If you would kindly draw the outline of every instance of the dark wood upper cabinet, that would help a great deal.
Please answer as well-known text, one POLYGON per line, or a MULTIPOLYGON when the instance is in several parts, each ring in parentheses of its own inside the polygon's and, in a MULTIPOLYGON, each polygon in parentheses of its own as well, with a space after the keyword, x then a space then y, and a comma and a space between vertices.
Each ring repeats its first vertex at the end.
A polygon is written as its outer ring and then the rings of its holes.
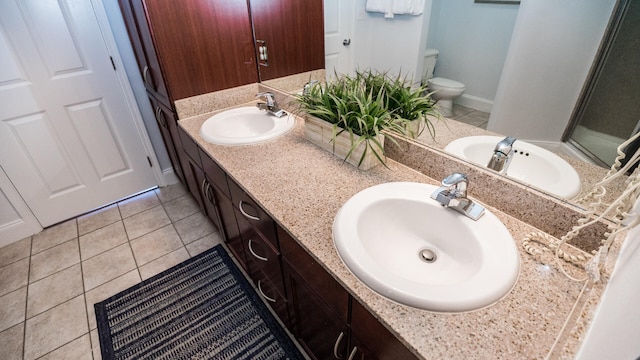
MULTIPOLYGON (((249 0, 252 21, 258 48, 262 41, 266 42, 268 58, 268 66, 259 65, 260 80, 267 80, 313 70, 325 68, 324 55, 324 35, 323 0, 249 0)), ((259 51, 255 55, 259 59, 259 51)))
POLYGON ((258 81, 254 52, 252 30, 246 1, 176 0, 144 0, 148 23, 151 30, 156 50, 159 55, 164 75, 172 100, 179 99, 247 84, 258 81))

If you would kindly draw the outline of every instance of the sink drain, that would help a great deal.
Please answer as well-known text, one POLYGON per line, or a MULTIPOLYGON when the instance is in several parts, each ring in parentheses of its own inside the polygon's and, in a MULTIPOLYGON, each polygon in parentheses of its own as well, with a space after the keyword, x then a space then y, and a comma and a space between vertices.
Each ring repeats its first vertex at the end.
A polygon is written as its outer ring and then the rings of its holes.
POLYGON ((436 261, 437 257, 436 252, 430 249, 424 249, 419 252, 419 256, 421 260, 428 263, 432 263, 436 261))

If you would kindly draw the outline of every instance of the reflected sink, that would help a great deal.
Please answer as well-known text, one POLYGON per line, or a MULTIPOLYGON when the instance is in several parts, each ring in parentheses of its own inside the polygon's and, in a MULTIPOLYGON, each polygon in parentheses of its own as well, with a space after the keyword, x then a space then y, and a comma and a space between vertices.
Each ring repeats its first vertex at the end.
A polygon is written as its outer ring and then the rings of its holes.
MULTIPOLYGON (((517 139, 513 146, 514 152, 511 162, 507 170, 507 176, 525 183, 562 198, 571 199, 578 195, 581 189, 581 178, 571 165, 559 156, 543 148, 517 139)), ((497 136, 470 136, 454 140, 446 146, 444 150, 458 157, 486 167, 492 157, 496 144, 505 137, 497 136)))
POLYGON ((273 139, 283 135, 293 128, 295 124, 295 118, 290 114, 286 116, 279 118, 260 110, 255 106, 230 109, 214 115, 205 121, 200 130, 200 134, 203 139, 211 143, 223 145, 241 145, 258 143, 273 139))
POLYGON ((475 221, 451 209, 444 208, 429 196, 439 187, 420 183, 402 182, 393 182, 370 187, 356 194, 345 203, 336 216, 333 226, 333 239, 339 255, 351 272, 372 290, 396 302, 423 309, 441 312, 464 312, 488 306, 505 296, 515 284, 519 271, 519 254, 512 236, 503 224, 489 210, 479 220, 475 221))

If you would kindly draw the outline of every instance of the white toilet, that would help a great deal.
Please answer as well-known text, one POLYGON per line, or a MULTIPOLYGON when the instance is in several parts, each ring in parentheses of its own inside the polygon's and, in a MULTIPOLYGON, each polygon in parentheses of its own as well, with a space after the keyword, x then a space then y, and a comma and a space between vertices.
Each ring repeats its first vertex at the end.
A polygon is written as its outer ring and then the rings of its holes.
POLYGON ((453 100, 463 94, 465 90, 465 85, 457 81, 439 77, 433 77, 437 58, 439 53, 438 49, 426 49, 424 59, 424 72, 423 82, 426 81, 428 90, 433 93, 432 98, 438 101, 437 104, 438 109, 443 116, 451 116, 452 112, 453 100))

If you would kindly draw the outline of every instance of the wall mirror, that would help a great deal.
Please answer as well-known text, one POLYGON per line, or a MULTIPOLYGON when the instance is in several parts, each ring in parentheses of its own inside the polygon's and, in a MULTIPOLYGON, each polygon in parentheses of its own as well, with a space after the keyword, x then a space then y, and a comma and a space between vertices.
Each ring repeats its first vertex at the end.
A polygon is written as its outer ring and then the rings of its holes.
MULTIPOLYGON (((354 47, 363 46, 362 43, 372 46, 371 39, 360 39, 359 37, 358 28, 363 28, 363 23, 367 21, 368 18, 375 18, 377 15, 364 12, 364 0, 359 0, 356 4, 354 8, 352 9, 353 13, 347 15, 351 18, 351 32, 348 37, 350 41, 348 46, 354 47), (356 29, 354 34, 354 28, 356 29)), ((605 167, 599 166, 580 160, 566 156, 564 156, 578 171, 582 175, 586 173, 590 174, 590 178, 585 177, 583 185, 583 191, 589 188, 603 176, 607 170, 605 167)), ((416 140, 425 145, 439 150, 443 149, 446 144, 454 139, 440 136, 437 136, 435 143, 428 135, 424 135, 416 140)), ((504 9, 504 8, 515 9, 517 10, 518 6, 511 5, 507 6, 500 4, 479 4, 469 3, 469 6, 486 6, 504 9)), ((473 55, 475 60, 482 63, 483 52, 490 52, 492 49, 479 49, 475 48, 473 55)), ((613 3, 618 3, 614 0, 608 0, 611 5, 611 12, 605 15, 599 15, 604 18, 604 27, 606 28, 607 24, 610 20, 611 14, 615 12, 614 9, 615 7, 613 3)), ((455 133, 450 134, 450 136, 456 136, 460 137, 469 135, 472 131, 468 134, 456 130, 455 133)), ((434 7, 439 5, 441 6, 446 1, 438 0, 433 0, 432 3, 434 7)), ((567 200, 574 205, 582 206, 577 201, 580 196, 579 194, 577 198, 567 200)), ((331 0, 325 0, 325 17, 327 17, 327 4, 333 1, 331 0)), ((333 17, 332 19, 325 19, 325 24, 335 22, 333 17)), ((438 21, 444 21, 444 19, 435 20, 431 18, 431 25, 438 21)), ((594 59, 589 59, 587 67, 590 67, 594 59)), ((464 75, 461 78, 455 79, 465 83, 464 75)), ((445 124, 443 130, 440 135, 447 133, 445 124)), ((401 17, 399 17, 398 24, 406 20, 401 17)), ((579 87, 578 92, 579 92, 583 85, 582 83, 577 85, 579 87)), ((538 74, 539 78, 544 78, 545 74, 538 74)), ((553 79, 541 80, 542 82, 546 81, 553 82, 553 79)), ((597 39, 596 44, 596 48, 598 46, 600 39, 597 39)), ((507 34, 507 39, 508 41, 512 34, 507 34)), ((352 63, 359 63, 356 58, 352 63)), ((426 40, 426 36, 425 36, 419 40, 426 40)), ((291 89, 282 89, 286 91, 291 91, 291 89)), ((329 47, 331 45, 327 43, 325 46, 329 47)), ((565 121, 568 121, 569 115, 567 116, 565 121)), ((276 85, 270 84, 269 85, 276 87, 276 85)), ((465 40, 460 37, 460 41, 465 40)), ((430 47, 428 42, 426 47, 430 47)), ((400 58, 396 53, 396 58, 400 58)), ((447 66, 443 64, 438 66, 447 66)), ((333 70, 327 70, 328 73, 333 70)), ((577 102, 578 98, 573 101, 577 102)), ((433 16, 432 12, 429 16, 433 16)), ((432 32, 430 28, 428 32, 432 32)), ((328 61, 326 65, 330 65, 328 61)), ((377 69, 380 70, 387 70, 385 69, 377 69)), ((394 20, 386 20, 390 21, 394 20)))

